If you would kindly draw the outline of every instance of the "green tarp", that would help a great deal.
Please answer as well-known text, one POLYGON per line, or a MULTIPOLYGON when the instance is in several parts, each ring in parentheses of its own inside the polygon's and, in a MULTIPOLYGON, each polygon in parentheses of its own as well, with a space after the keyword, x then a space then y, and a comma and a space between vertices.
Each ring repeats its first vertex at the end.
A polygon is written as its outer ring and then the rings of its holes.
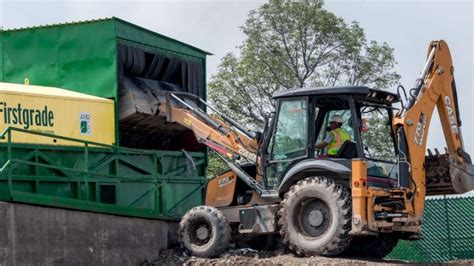
POLYGON ((1 37, 3 45, 1 58, 3 67, 2 72, 2 82, 23 83, 25 79, 29 80, 30 84, 63 88, 107 98, 115 98, 117 89, 116 64, 116 44, 114 20, 107 20, 91 23, 64 25, 3 32, 1 37))
MULTIPOLYGON (((122 43, 151 51, 198 62, 202 64, 202 69, 205 69, 205 58, 209 53, 189 45, 116 18, 92 21, 1 31, 0 36, 0 80, 4 82, 21 83, 28 79, 31 84, 58 87, 106 98, 117 98, 118 79, 117 74, 117 44, 122 43)), ((201 96, 206 96, 204 91, 201 96)))

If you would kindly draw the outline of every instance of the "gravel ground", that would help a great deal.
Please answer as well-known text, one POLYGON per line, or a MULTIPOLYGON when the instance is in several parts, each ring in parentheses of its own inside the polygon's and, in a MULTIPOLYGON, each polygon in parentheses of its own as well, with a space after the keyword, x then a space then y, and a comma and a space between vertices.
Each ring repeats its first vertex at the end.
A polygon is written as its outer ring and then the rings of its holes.
POLYGON ((378 260, 366 260, 358 258, 349 258, 345 257, 341 258, 330 258, 317 256, 307 257, 299 257, 291 253, 287 253, 283 250, 279 250, 272 252, 260 252, 250 249, 234 249, 224 253, 221 257, 213 259, 205 259, 193 257, 190 257, 180 249, 173 249, 169 250, 163 251, 158 259, 144 263, 144 265, 230 265, 313 265, 362 265, 401 265, 407 263, 402 261, 378 260))

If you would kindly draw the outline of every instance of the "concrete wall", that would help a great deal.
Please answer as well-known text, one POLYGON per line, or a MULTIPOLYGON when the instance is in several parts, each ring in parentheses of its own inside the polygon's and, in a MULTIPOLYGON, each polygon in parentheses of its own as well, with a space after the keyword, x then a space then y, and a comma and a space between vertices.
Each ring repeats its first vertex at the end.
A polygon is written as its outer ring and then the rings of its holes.
POLYGON ((152 260, 159 256, 160 250, 167 249, 170 243, 175 242, 177 227, 176 223, 170 223, 163 221, 132 218, 93 213, 0 202, 0 265, 62 264, 113 265, 140 265, 145 259, 152 260))

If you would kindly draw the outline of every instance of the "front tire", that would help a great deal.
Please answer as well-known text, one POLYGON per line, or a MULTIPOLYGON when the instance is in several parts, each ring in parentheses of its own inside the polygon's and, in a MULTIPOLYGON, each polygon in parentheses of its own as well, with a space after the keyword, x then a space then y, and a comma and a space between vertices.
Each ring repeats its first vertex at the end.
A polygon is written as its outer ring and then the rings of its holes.
POLYGON ((348 246, 351 240, 349 233, 351 226, 351 199, 349 191, 346 188, 332 180, 322 177, 311 177, 301 180, 290 188, 290 190, 286 193, 279 212, 279 218, 280 232, 283 238, 283 242, 298 254, 303 254, 307 256, 317 255, 334 256, 343 252, 348 246))
POLYGON ((179 232, 181 246, 185 249, 186 252, 193 256, 208 258, 217 257, 228 248, 231 236, 231 232, 229 224, 225 216, 217 208, 206 206, 198 206, 188 211, 183 217, 180 223, 179 232))

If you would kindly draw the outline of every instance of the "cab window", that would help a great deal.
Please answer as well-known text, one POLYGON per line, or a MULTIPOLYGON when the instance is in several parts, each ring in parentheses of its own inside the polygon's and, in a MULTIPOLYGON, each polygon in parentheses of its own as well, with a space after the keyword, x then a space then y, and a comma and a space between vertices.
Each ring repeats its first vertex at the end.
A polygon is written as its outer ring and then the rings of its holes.
POLYGON ((278 185, 279 179, 286 169, 295 159, 305 157, 307 156, 308 128, 308 117, 307 98, 299 98, 301 99, 282 100, 279 106, 274 132, 269 147, 270 157, 270 161, 266 171, 266 177, 267 186, 272 187, 278 185))
POLYGON ((378 177, 391 178, 395 179, 398 178, 397 155, 395 148, 395 144, 391 130, 391 126, 389 112, 388 108, 373 106, 362 106, 360 110, 362 124, 361 135, 365 158, 367 158, 367 167, 368 175, 378 177))
POLYGON ((365 106, 361 108, 362 126, 361 134, 365 157, 369 159, 381 160, 385 161, 394 162, 396 161, 396 155, 394 143, 391 132, 391 124, 387 109, 382 107, 365 106))
POLYGON ((307 129, 307 106, 306 99, 300 99, 298 100, 285 101, 281 103, 279 110, 275 134, 275 142, 274 140, 271 159, 276 160, 285 160, 300 157, 306 155, 306 147, 308 130, 307 129))

